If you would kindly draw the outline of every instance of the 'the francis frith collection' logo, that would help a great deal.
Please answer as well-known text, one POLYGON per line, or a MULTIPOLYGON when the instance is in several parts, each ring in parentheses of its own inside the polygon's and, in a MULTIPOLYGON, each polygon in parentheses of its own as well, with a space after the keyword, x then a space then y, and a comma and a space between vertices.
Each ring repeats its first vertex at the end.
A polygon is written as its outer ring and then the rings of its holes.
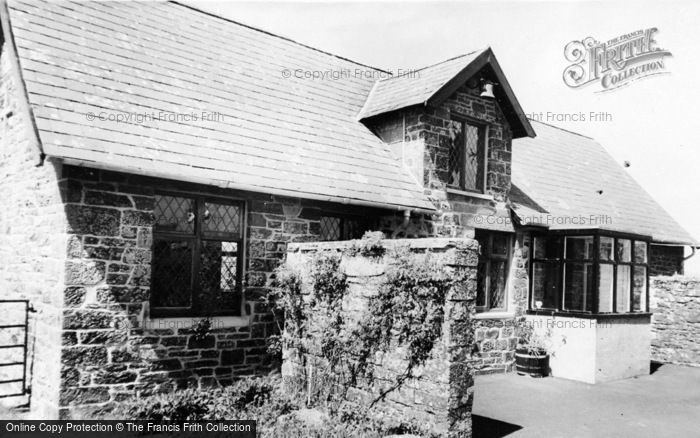
POLYGON ((673 55, 669 51, 658 47, 654 36, 658 29, 653 27, 623 35, 605 42, 600 42, 591 37, 578 41, 572 41, 565 46, 564 54, 568 62, 573 63, 564 70, 563 77, 565 84, 572 88, 579 88, 598 83, 601 89, 596 92, 611 91, 627 85, 636 80, 654 75, 667 73, 664 57, 673 55))

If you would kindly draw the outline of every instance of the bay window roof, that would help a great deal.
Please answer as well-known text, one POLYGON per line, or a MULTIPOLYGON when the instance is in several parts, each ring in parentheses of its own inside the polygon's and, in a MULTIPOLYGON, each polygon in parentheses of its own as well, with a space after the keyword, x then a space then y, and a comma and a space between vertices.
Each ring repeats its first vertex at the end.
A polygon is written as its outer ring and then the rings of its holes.
POLYGON ((697 241, 664 210, 599 143, 590 138, 535 121, 537 139, 525 138, 513 141, 511 198, 514 212, 522 224, 534 225, 552 230, 596 229, 651 237, 652 242, 683 245, 698 245, 697 241))

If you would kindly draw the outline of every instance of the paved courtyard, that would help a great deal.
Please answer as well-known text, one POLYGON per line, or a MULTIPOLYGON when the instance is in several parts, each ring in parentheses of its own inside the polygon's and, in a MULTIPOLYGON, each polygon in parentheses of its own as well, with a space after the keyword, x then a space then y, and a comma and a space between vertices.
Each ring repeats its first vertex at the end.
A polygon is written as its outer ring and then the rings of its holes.
POLYGON ((474 420, 475 438, 571 437, 675 437, 700 437, 700 368, 663 365, 648 376, 595 385, 591 385, 554 378, 538 379, 510 374, 477 376, 475 388, 474 420))

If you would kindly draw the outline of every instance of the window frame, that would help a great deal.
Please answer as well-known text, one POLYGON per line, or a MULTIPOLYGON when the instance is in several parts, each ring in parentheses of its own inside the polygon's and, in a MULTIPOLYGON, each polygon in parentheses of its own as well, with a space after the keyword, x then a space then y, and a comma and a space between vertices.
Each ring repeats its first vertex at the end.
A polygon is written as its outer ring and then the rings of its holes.
MULTIPOLYGON (((352 237, 346 235, 349 230, 347 226, 347 221, 355 221, 358 229, 363 230, 370 230, 362 216, 347 214, 325 212, 321 212, 319 219, 319 241, 326 242, 350 240, 363 237, 361 235, 358 237, 352 237), (322 238, 322 230, 320 229, 322 218, 331 218, 339 220, 339 225, 340 235, 338 240, 326 240, 322 238)), ((365 231, 362 232, 363 235, 365 231)))
POLYGON ((159 307, 153 305, 153 293, 149 301, 151 315, 157 317, 190 317, 213 316, 241 316, 241 306, 243 302, 243 283, 247 250, 246 246, 247 214, 248 210, 247 203, 244 199, 206 195, 199 193, 168 191, 158 190, 153 196, 168 196, 192 199, 195 207, 196 214, 194 226, 192 233, 173 231, 158 231, 156 226, 157 218, 155 218, 152 232, 151 289, 155 281, 153 268, 155 253, 155 245, 157 240, 170 240, 187 241, 192 243, 192 253, 190 287, 190 307, 159 307), (198 290, 200 282, 201 258, 203 243, 207 241, 220 242, 235 242, 237 246, 236 275, 236 282, 234 303, 231 309, 205 311, 201 304, 201 300, 197 299, 200 294, 198 290), (213 203, 240 207, 240 233, 219 232, 203 230, 203 220, 206 203, 213 203))
POLYGON ((644 315, 649 313, 649 258, 651 238, 647 236, 625 233, 595 230, 567 230, 543 232, 531 232, 530 237, 530 251, 528 299, 528 313, 540 314, 579 315, 584 316, 597 315, 623 316, 634 315, 644 315), (591 311, 571 310, 564 310, 565 284, 565 270, 566 262, 578 262, 584 259, 566 259, 566 237, 577 237, 579 236, 591 236, 594 240, 592 257, 584 261, 593 264, 593 302, 591 311), (556 308, 546 307, 536 308, 534 301, 534 264, 539 263, 558 263, 560 276, 556 296, 556 308), (600 312, 599 306, 600 298, 600 265, 609 265, 613 266, 612 312, 600 312), (628 303, 630 310, 623 312, 618 312, 618 283, 618 269, 620 265, 630 267, 630 279, 628 303), (535 258, 535 238, 557 237, 561 239, 557 258, 535 258), (634 310, 634 295, 635 267, 645 267, 644 307, 639 310, 634 310), (613 239, 613 255, 612 260, 601 260, 600 253, 600 243, 601 237, 613 239), (630 262, 618 261, 618 250, 619 240, 630 240, 630 262), (643 242, 646 246, 646 262, 635 262, 635 255, 634 248, 637 242, 643 242))
MULTIPOLYGON (((484 279, 484 306, 475 305, 476 313, 488 314, 489 313, 500 313, 507 312, 509 307, 510 292, 510 272, 512 260, 513 248, 513 239, 514 237, 512 233, 485 230, 477 229, 476 232, 483 233, 488 236, 487 255, 485 255, 482 247, 480 253, 479 258, 484 257, 486 275, 484 279), (490 304, 491 264, 492 260, 505 261, 505 281, 503 293, 503 307, 490 308, 490 304), (507 251, 506 255, 495 255, 492 250, 493 244, 493 239, 496 234, 507 238, 507 251)), ((476 305, 479 292, 477 288, 477 296, 474 300, 476 305)), ((481 276, 481 273, 476 274, 481 276)))
MULTIPOLYGON (((470 117, 459 115, 450 115, 450 122, 457 122, 462 124, 462 130, 464 134, 463 142, 460 146, 461 151, 459 155, 460 159, 459 168, 461 169, 459 185, 452 185, 449 183, 450 175, 446 183, 447 189, 457 190, 470 193, 485 194, 487 190, 488 176, 488 144, 489 124, 481 120, 470 117), (467 141, 466 128, 467 124, 477 127, 479 134, 479 146, 483 152, 481 162, 482 170, 481 187, 473 188, 466 188, 467 141)), ((451 167, 448 162, 448 174, 449 176, 451 167)))
POLYGON ((529 287, 528 308, 539 310, 555 310, 561 308, 562 304, 562 296, 561 291, 564 272, 563 254, 564 248, 563 240, 565 236, 556 235, 560 240, 556 253, 555 257, 535 257, 535 238, 548 237, 554 235, 542 234, 533 234, 530 239, 531 245, 530 251, 529 282, 529 287), (534 267, 535 263, 541 263, 550 265, 555 267, 559 274, 559 280, 555 296, 555 308, 548 307, 536 308, 535 304, 534 285, 535 276, 534 275, 534 267))

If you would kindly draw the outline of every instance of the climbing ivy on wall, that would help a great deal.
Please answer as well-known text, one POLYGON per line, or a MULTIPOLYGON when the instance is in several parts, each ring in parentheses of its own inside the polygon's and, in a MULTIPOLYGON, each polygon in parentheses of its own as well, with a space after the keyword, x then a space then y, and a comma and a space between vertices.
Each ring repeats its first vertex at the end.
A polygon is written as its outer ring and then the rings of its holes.
POLYGON ((386 352, 391 348, 402 347, 406 349, 406 363, 404 371, 396 378, 394 385, 383 391, 373 404, 382 399, 390 392, 401 387, 406 381, 414 377, 414 370, 426 363, 441 335, 444 318, 444 307, 447 294, 454 281, 452 274, 446 267, 438 262, 436 256, 430 253, 414 254, 405 248, 394 252, 383 283, 379 288, 378 294, 369 299, 367 315, 361 322, 357 331, 359 350, 358 371, 372 381, 373 375, 373 364, 371 360, 377 352, 386 352))
MULTIPOLYGON (((285 264, 276 271, 277 286, 269 297, 278 311, 284 313, 286 332, 280 343, 299 350, 303 359, 311 352, 311 357, 319 357, 322 361, 315 363, 316 373, 315 378, 325 380, 316 387, 325 386, 328 390, 323 395, 315 394, 317 398, 345 397, 349 388, 361 384, 371 384, 374 380, 377 355, 401 347, 405 352, 405 367, 392 384, 377 395, 374 404, 415 376, 415 370, 427 362, 440 338, 444 319, 444 310, 447 294, 455 282, 460 280, 450 268, 440 263, 437 256, 429 252, 418 254, 411 252, 407 247, 392 250, 388 253, 376 233, 371 233, 343 253, 336 251, 320 252, 312 258, 308 267, 310 288, 305 298, 302 289, 302 273, 285 264), (378 258, 386 256, 387 265, 386 272, 376 294, 368 298, 367 308, 360 317, 351 318, 344 307, 349 285, 342 263, 344 257, 357 257, 378 258)), ((312 378, 310 369, 305 378, 312 378)))

